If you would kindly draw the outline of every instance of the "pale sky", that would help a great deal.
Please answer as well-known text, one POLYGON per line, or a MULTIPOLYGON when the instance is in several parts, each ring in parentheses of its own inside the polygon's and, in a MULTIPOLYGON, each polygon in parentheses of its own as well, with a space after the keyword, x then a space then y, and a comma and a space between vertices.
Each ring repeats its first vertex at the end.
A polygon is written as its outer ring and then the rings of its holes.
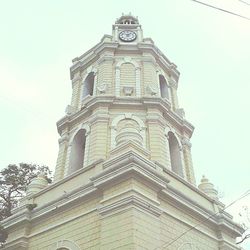
MULTIPOLYGON (((156 0, 152 1, 134 0, 119 1, 49 0, 38 1, 30 0, 21 1, 15 0, 6 1, 2 0, 0 4, 0 68, 1 146, 0 168, 6 167, 8 164, 21 162, 45 164, 54 170, 58 149, 56 123, 64 114, 65 107, 70 103, 71 89, 69 70, 73 58, 79 56, 99 42, 104 34, 111 34, 112 25, 121 14, 130 12, 138 17, 144 31, 144 37, 151 37, 159 48, 178 68, 181 73, 178 92, 180 105, 185 109, 187 120, 196 127, 191 141, 193 145, 192 152, 197 184, 198 184, 203 173, 212 181, 222 197, 222 201, 228 204, 250 189, 249 173, 250 167, 249 137, 250 119, 250 21, 237 17, 197 4, 190 0, 156 0)), ((250 5, 244 4, 238 0, 201 0, 205 2, 250 17, 250 5)), ((250 205, 250 195, 229 209, 236 217, 242 205, 250 205)))

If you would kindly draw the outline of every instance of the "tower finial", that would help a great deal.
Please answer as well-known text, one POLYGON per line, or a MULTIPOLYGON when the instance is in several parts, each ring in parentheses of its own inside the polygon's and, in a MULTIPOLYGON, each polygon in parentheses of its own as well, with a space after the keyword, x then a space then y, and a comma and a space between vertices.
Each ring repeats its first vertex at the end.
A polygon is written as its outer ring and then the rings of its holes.
POLYGON ((218 192, 214 187, 214 185, 210 182, 209 181, 205 176, 206 175, 202 175, 201 183, 198 186, 198 188, 208 195, 210 197, 214 199, 218 200, 218 192))

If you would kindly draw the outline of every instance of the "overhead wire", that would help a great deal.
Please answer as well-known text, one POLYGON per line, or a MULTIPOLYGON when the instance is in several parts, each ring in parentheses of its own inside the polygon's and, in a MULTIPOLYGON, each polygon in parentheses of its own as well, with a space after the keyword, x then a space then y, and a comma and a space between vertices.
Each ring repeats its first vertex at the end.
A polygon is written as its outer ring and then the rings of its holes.
POLYGON ((243 0, 237 0, 240 2, 250 6, 250 3, 247 2, 243 0))
POLYGON ((220 213, 224 211, 231 206, 248 195, 250 194, 250 189, 248 190, 238 198, 233 201, 228 205, 226 206, 222 209, 206 218, 206 219, 185 231, 173 240, 162 245, 162 246, 154 248, 154 250, 161 249, 166 249, 174 243, 185 235, 189 232, 193 230, 199 226, 202 225, 209 220, 220 213))
POLYGON ((224 12, 228 14, 229 14, 245 19, 250 21, 250 18, 239 14, 234 12, 223 9, 216 6, 212 5, 196 0, 190 0, 192 1, 208 7, 224 12))

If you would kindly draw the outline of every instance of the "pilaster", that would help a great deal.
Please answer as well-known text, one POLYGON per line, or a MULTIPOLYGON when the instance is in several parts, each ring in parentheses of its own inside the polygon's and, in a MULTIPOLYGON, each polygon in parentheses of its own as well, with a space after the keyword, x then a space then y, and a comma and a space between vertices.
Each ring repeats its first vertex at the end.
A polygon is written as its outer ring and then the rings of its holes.
POLYGON ((80 72, 79 72, 75 74, 73 79, 72 80, 72 91, 71 106, 72 106, 78 109, 79 107, 81 91, 81 79, 80 72))
POLYGON ((182 140, 183 150, 183 154, 185 166, 186 176, 187 174, 187 180, 191 183, 195 185, 196 183, 194 173, 192 160, 191 151, 191 147, 192 145, 187 138, 185 138, 182 140))
POLYGON ((172 80, 169 81, 170 84, 171 98, 173 106, 173 109, 176 110, 179 108, 178 100, 177 91, 177 83, 172 80))
POLYGON ((120 95, 120 68, 121 67, 117 66, 115 68, 115 94, 118 98, 120 95))
POLYGON ((158 162, 167 167, 169 164, 167 156, 168 154, 166 142, 164 134, 165 134, 164 128, 160 121, 162 117, 160 112, 156 110, 152 109, 153 110, 148 110, 147 117, 148 130, 149 142, 149 149, 151 153, 151 159, 158 162))
POLYGON ((136 97, 141 97, 141 79, 140 81, 141 77, 141 69, 140 67, 136 67, 136 97))
POLYGON ((54 181, 56 182, 60 180, 64 177, 65 164, 67 153, 69 137, 68 136, 66 132, 58 141, 59 141, 59 151, 56 165, 54 177, 54 181))

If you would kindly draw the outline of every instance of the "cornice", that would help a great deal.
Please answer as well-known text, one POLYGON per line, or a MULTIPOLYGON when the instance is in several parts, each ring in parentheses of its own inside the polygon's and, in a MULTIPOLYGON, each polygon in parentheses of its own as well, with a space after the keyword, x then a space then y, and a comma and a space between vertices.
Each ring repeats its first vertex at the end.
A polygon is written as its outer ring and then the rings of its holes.
POLYGON ((141 210, 157 217, 158 217, 162 214, 162 210, 157 206, 135 195, 131 195, 129 196, 121 199, 117 201, 110 204, 101 206, 98 210, 100 215, 104 217, 106 217, 125 210, 132 208, 140 209, 141 210))
MULTIPOLYGON (((90 97, 84 100, 84 104, 83 108, 74 114, 65 116, 57 122, 57 126, 59 134, 61 134, 62 130, 66 127, 78 120, 82 120, 84 116, 96 108, 102 106, 111 107, 109 108, 125 107, 142 108, 146 110, 149 107, 159 108, 163 115, 164 119, 166 119, 166 126, 169 121, 173 123, 181 131, 183 131, 191 137, 194 129, 194 126, 186 120, 181 117, 175 112, 171 110, 169 102, 166 101, 161 98, 157 97, 126 97, 104 96, 97 96, 93 97, 90 97)), ((102 118, 107 119, 107 116, 102 118)))
MULTIPOLYGON (((98 159, 87 166, 74 172, 71 174, 56 182, 54 182, 43 189, 39 192, 27 198, 35 198, 63 184, 69 181, 77 176, 82 174, 88 171, 93 168, 97 165, 102 163, 103 161, 104 163, 104 159, 98 159)), ((89 185, 91 185, 90 183, 89 185)))
POLYGON ((98 188, 102 188, 107 185, 112 181, 118 179, 124 178, 124 176, 139 176, 148 181, 152 185, 159 190, 164 189, 169 181, 169 180, 157 171, 155 164, 151 161, 146 159, 135 152, 129 151, 121 155, 107 160, 103 165, 104 170, 100 173, 90 178, 94 186, 98 188))
POLYGON ((217 216, 217 221, 219 230, 223 231, 224 232, 226 231, 232 235, 234 235, 233 237, 235 238, 241 236, 242 236, 245 230, 238 224, 234 222, 224 214, 224 211, 221 211, 217 216))
POLYGON ((181 192, 177 190, 170 185, 168 185, 168 189, 162 190, 160 196, 163 200, 166 199, 168 203, 170 199, 172 204, 176 207, 181 208, 190 214, 191 216, 200 217, 201 221, 200 224, 206 224, 210 225, 216 229, 216 230, 220 230, 229 234, 234 236, 232 237, 237 237, 241 236, 244 230, 241 226, 234 222, 224 214, 224 210, 219 208, 219 212, 209 210, 198 203, 192 199, 186 196, 181 192))
POLYGON ((7 229, 12 228, 14 228, 20 225, 24 226, 25 224, 29 223, 31 218, 31 214, 29 210, 24 206, 22 207, 20 207, 20 209, 21 211, 17 213, 12 215, 12 216, 5 219, 6 220, 1 221, 2 226, 7 229))
POLYGON ((101 53, 107 50, 109 50, 113 51, 118 47, 118 43, 116 42, 108 42, 104 40, 106 39, 102 39, 102 41, 97 44, 81 56, 73 59, 74 64, 70 67, 70 70, 71 80, 73 79, 74 73, 80 69, 81 69, 81 71, 88 67, 88 64, 93 60, 98 60, 100 57, 101 53))
POLYGON ((72 79, 75 72, 79 70, 79 69, 84 70, 87 66, 92 60, 98 60, 100 57, 102 52, 106 50, 117 51, 122 51, 122 50, 126 51, 130 50, 131 51, 140 51, 140 53, 144 52, 149 52, 154 57, 154 61, 162 65, 165 69, 177 82, 180 74, 175 64, 172 63, 163 53, 159 48, 152 43, 140 42, 140 43, 119 45, 119 42, 112 42, 112 36, 104 35, 100 42, 98 43, 82 55, 79 57, 77 57, 72 60, 74 64, 70 67, 71 79, 72 79))
POLYGON ((95 193, 97 193, 97 189, 90 183, 89 184, 81 186, 78 188, 66 193, 54 200, 48 203, 43 206, 33 210, 31 218, 31 221, 41 219, 49 215, 50 214, 56 214, 59 209, 65 208, 69 208, 75 203, 80 200, 84 200, 89 199, 90 195, 92 195, 95 193))
POLYGON ((197 193, 202 196, 202 197, 219 206, 222 208, 226 207, 225 206, 223 203, 218 200, 216 200, 207 195, 195 186, 189 182, 184 179, 174 172, 166 168, 159 163, 160 162, 155 161, 156 164, 162 167, 164 172, 176 179, 180 182, 182 183, 193 191, 197 193))
POLYGON ((156 58, 156 62, 162 65, 168 73, 170 73, 177 83, 179 78, 180 73, 179 72, 176 68, 177 68, 176 65, 171 62, 170 61, 160 50, 158 47, 153 44, 147 43, 145 43, 141 42, 143 43, 138 43, 138 47, 140 50, 149 52, 156 58))
POLYGON ((28 238, 27 236, 23 236, 23 237, 18 238, 6 243, 3 248, 6 250, 27 250, 28 248, 28 238))

